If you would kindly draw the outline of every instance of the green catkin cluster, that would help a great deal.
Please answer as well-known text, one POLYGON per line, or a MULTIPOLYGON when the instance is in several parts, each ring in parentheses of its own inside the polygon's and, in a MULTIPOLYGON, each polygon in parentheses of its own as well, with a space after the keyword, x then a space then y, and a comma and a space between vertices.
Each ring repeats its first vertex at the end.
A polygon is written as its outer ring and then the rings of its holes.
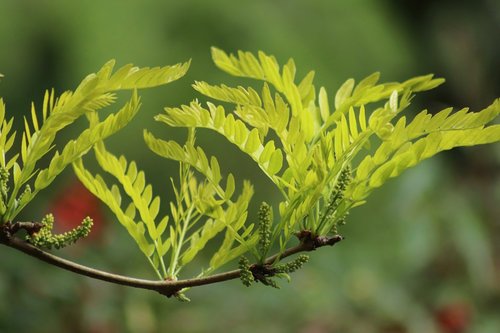
POLYGON ((242 256, 239 261, 240 277, 241 280, 244 285, 248 287, 254 282, 254 278, 252 273, 250 269, 250 265, 249 261, 246 257, 242 256))
POLYGON ((271 233, 272 213, 271 207, 265 202, 262 203, 259 209, 258 216, 259 222, 258 226, 259 230, 259 246, 258 248, 261 255, 261 261, 263 260, 269 250, 271 233))
POLYGON ((8 185, 9 177, 10 175, 7 169, 6 169, 2 167, 0 169, 0 213, 3 215, 7 209, 6 204, 6 203, 8 199, 8 189, 9 191, 8 185))
MULTIPOLYGON (((239 259, 240 278, 243 284, 248 287, 252 285, 255 282, 260 282, 264 285, 279 289, 279 287, 274 278, 275 277, 281 278, 285 277, 289 279, 288 273, 292 273, 299 269, 309 260, 309 256, 303 254, 299 256, 294 260, 285 264, 281 264, 274 267, 263 263, 264 261, 270 246, 271 229, 272 219, 272 207, 265 202, 263 202, 260 207, 258 213, 258 225, 259 235, 258 248, 260 255, 260 265, 254 266, 252 270, 249 260, 243 256, 239 259)), ((344 191, 346 184, 339 188, 340 191, 344 191)))
MULTIPOLYGON (((339 194, 340 192, 340 197, 337 201, 337 204, 335 208, 336 209, 340 200, 344 198, 344 192, 348 185, 351 183, 352 179, 352 171, 350 167, 351 166, 346 166, 342 171, 339 177, 339 179, 336 185, 336 190, 339 194)), ((338 219, 337 223, 341 225, 344 225, 348 214, 350 213, 346 212, 343 216, 338 217, 338 219)))
POLYGON ((351 168, 348 164, 341 172, 335 188, 336 192, 341 193, 343 197, 343 194, 343 193, 351 181, 352 179, 351 173, 351 168))
POLYGON ((279 285, 276 282, 276 281, 268 277, 264 277, 259 280, 259 281, 263 283, 264 285, 272 287, 278 289, 280 289, 279 285))
POLYGON ((44 225, 40 231, 28 237, 29 241, 36 246, 50 249, 53 248, 59 249, 74 243, 78 240, 85 237, 90 233, 93 221, 90 217, 86 217, 79 226, 67 232, 60 234, 53 234, 52 231, 54 224, 54 218, 52 214, 47 214, 42 221, 43 225, 44 225))
POLYGON ((321 220, 320 227, 326 224, 329 224, 336 220, 334 225, 333 223, 332 233, 337 233, 336 228, 337 223, 338 224, 344 225, 347 214, 340 216, 336 216, 336 212, 339 205, 344 197, 344 192, 347 187, 352 179, 350 166, 346 166, 341 172, 339 176, 336 184, 334 189, 331 194, 326 208, 321 217, 320 222, 321 220))
POLYGON ((309 258, 309 256, 304 254, 302 254, 294 260, 285 264, 282 264, 275 267, 275 272, 279 274, 282 273, 292 273, 301 268, 304 264, 308 262, 309 258))
POLYGON ((9 177, 10 175, 8 170, 2 167, 1 169, 0 167, 0 191, 2 198, 3 199, 5 199, 7 197, 8 191, 8 183, 9 177))
POLYGON ((248 287, 254 282, 260 282, 264 285, 279 289, 278 285, 274 278, 283 278, 285 277, 289 280, 288 274, 294 272, 299 269, 309 260, 309 256, 304 254, 299 256, 294 260, 285 264, 281 264, 271 268, 270 265, 260 265, 254 267, 254 273, 250 268, 249 260, 245 257, 241 257, 239 262, 240 274, 240 278, 243 284, 248 287))
MULTIPOLYGON (((7 205, 9 193, 9 186, 8 186, 10 175, 9 171, 5 167, 0 167, 0 215, 4 215, 7 210, 7 205)), ((24 190, 19 196, 15 202, 15 206, 16 205, 23 201, 23 197, 29 197, 31 193, 31 188, 29 184, 27 184, 24 189, 24 190)))
POLYGON ((31 194, 31 188, 29 184, 28 183, 25 187, 23 192, 19 195, 18 200, 20 202, 22 201, 23 197, 31 194))

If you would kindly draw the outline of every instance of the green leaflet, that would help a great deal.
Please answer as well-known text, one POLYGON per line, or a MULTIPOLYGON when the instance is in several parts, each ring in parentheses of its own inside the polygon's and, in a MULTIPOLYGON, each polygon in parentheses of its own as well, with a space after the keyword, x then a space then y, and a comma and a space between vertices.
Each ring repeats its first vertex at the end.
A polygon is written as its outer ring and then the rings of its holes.
POLYGON ((128 90, 149 88, 154 87, 172 82, 184 76, 189 68, 190 64, 190 61, 170 66, 156 67, 151 68, 147 67, 138 68, 130 64, 124 66, 111 75, 115 62, 114 60, 111 60, 103 66, 103 68, 95 75, 103 79, 98 86, 103 89, 107 89, 112 91, 121 90, 128 90))
POLYGON ((276 148, 272 140, 265 142, 261 139, 256 128, 253 134, 242 121, 236 118, 231 114, 226 115, 224 108, 221 106, 216 107, 212 104, 208 104, 208 109, 203 108, 198 102, 194 101, 188 106, 184 105, 180 108, 165 108, 166 113, 155 117, 156 121, 161 121, 171 126, 194 127, 206 128, 211 129, 225 136, 229 141, 233 143, 255 160, 264 172, 273 182, 278 183, 279 181, 275 175, 280 171, 281 167, 278 155, 283 155, 279 148, 276 148), (274 154, 274 161, 270 161, 274 154))
POLYGON ((341 115, 347 113, 351 106, 358 107, 387 99, 396 91, 399 96, 401 96, 399 113, 408 106, 412 96, 416 92, 430 90, 443 83, 445 79, 434 79, 432 74, 414 78, 401 83, 393 83, 377 84, 379 77, 379 73, 374 73, 363 80, 351 90, 351 85, 356 84, 351 78, 345 82, 337 92, 336 97, 336 109, 328 118, 322 126, 323 129, 327 129, 340 119, 341 115))
POLYGON ((243 105, 251 105, 261 107, 262 103, 260 98, 258 94, 254 89, 250 88, 245 88, 240 86, 236 88, 232 88, 225 85, 217 86, 212 86, 205 82, 195 81, 193 88, 203 94, 212 98, 222 101, 243 105))
POLYGON ((175 277, 183 266, 191 262, 210 240, 226 229, 226 237, 216 255, 216 264, 221 265, 233 258, 233 242, 238 242, 246 251, 251 250, 253 240, 247 238, 251 235, 252 225, 245 227, 248 205, 253 193, 252 187, 248 182, 244 182, 242 192, 236 201, 232 201, 236 186, 232 173, 228 175, 225 186, 221 184, 222 178, 218 161, 213 155, 209 160, 201 147, 195 147, 193 142, 189 140, 182 146, 175 142, 157 139, 150 133, 145 130, 144 135, 145 142, 152 151, 161 156, 180 162, 181 166, 180 182, 178 186, 174 186, 176 201, 171 203, 171 209, 175 226, 171 228, 170 235, 174 252, 169 267, 169 274, 175 277), (198 182, 190 172, 182 171, 193 168, 206 178, 205 182, 198 182), (200 221, 205 221, 200 226, 200 221))
POLYGON ((230 232, 226 232, 224 240, 221 246, 217 252, 213 256, 210 261, 210 267, 203 274, 207 274, 219 268, 225 264, 232 261, 240 256, 245 253, 248 253, 250 249, 252 249, 258 241, 258 234, 254 234, 250 235, 248 240, 247 240, 246 244, 240 244, 234 245, 234 237, 230 232))
POLYGON ((344 105, 348 100, 352 93, 354 87, 355 81, 352 79, 348 79, 338 90, 335 96, 335 108, 338 109, 344 105))
POLYGON ((210 162, 201 147, 195 147, 187 142, 182 148, 176 141, 166 141, 155 138, 149 131, 144 131, 144 139, 149 148, 154 152, 160 156, 190 165, 206 177, 215 187, 217 193, 222 200, 228 196, 220 184, 222 178, 218 161, 215 157, 211 157, 210 162))
POLYGON ((258 61, 255 56, 248 52, 238 52, 238 57, 226 54, 222 51, 212 47, 212 57, 216 65, 223 70, 233 75, 258 79, 266 81, 273 86, 276 90, 284 95, 288 103, 291 107, 292 115, 301 119, 303 130, 307 130, 306 135, 307 140, 313 136, 314 126, 310 126, 316 121, 306 112, 301 111, 308 107, 311 101, 311 96, 313 88, 312 83, 312 76, 315 75, 310 73, 298 84, 295 83, 295 64, 291 58, 287 64, 282 67, 280 72, 280 67, 274 56, 267 55, 263 52, 258 52, 258 61))
MULTIPOLYGON (((81 159, 79 159, 73 163, 73 168, 76 174, 79 179, 91 193, 97 197, 107 205, 119 221, 125 228, 130 235, 134 240, 140 249, 149 260, 155 251, 155 247, 146 237, 144 223, 139 221, 134 221, 134 212, 132 212, 129 205, 129 209, 123 209, 122 207, 121 196, 117 187, 109 187, 100 175, 94 176, 85 168, 81 159)), ((132 211, 136 211, 134 207, 132 211)))
POLYGON ((74 164, 75 172, 84 185, 95 195, 101 199, 115 214, 148 259, 159 277, 165 277, 167 273, 163 258, 171 247, 171 240, 162 238, 167 229, 169 217, 158 218, 160 207, 160 197, 153 195, 152 185, 146 183, 144 171, 138 170, 135 162, 128 163, 124 156, 118 157, 108 152, 102 141, 96 144, 94 148, 97 161, 100 167, 116 179, 131 202, 123 209, 121 191, 117 185, 108 186, 100 175, 94 176, 85 169, 81 160, 74 164))
POLYGON ((109 116, 103 122, 92 124, 74 140, 69 141, 60 152, 56 151, 52 159, 47 167, 40 166, 39 162, 48 152, 54 148, 54 141, 58 132, 71 124, 84 115, 89 115, 115 102, 115 92, 119 90, 133 90, 166 84, 183 76, 189 67, 189 62, 172 66, 151 68, 139 68, 127 65, 119 69, 113 74, 114 60, 105 64, 97 73, 88 75, 78 86, 74 91, 67 91, 56 97, 54 91, 46 91, 43 102, 41 114, 38 114, 33 104, 30 117, 24 119, 24 129, 21 139, 20 153, 6 159, 6 155, 14 142, 15 134, 9 134, 12 124, 12 118, 9 122, 4 119, 5 105, 0 100, 0 148, 3 152, 0 163, 7 170, 12 169, 13 187, 10 192, 3 220, 12 220, 40 190, 48 186, 59 173, 67 166, 85 153, 97 142, 113 134, 122 128, 130 121, 137 111, 139 106, 139 100, 135 92, 127 105, 117 113, 109 116), (40 168, 42 169, 36 178, 34 190, 21 201, 19 197, 21 189, 35 176, 40 168))
POLYGON ((207 221, 207 222, 190 236, 190 245, 184 253, 182 257, 182 264, 185 265, 193 259, 199 251, 203 249, 209 240, 213 239, 216 235, 225 230, 228 241, 225 240, 214 256, 216 257, 215 264, 211 260, 210 268, 214 269, 233 259, 234 257, 234 249, 230 247, 235 241, 243 248, 245 248, 245 252, 252 250, 254 239, 248 239, 254 226, 252 225, 245 227, 248 205, 253 193, 251 185, 245 181, 242 193, 235 202, 228 202, 226 210, 217 210, 207 214, 211 217, 207 221))
MULTIPOLYGON (((144 172, 137 169, 136 163, 132 161, 128 163, 123 155, 118 158, 106 150, 105 145, 101 142, 95 146, 95 155, 100 167, 105 171, 112 175, 120 184, 127 195, 132 200, 133 206, 138 212, 141 220, 145 225, 149 235, 153 240, 161 243, 161 238, 157 231, 155 220, 159 211, 160 200, 159 196, 153 197, 152 185, 146 183, 144 172)), ((129 208, 129 215, 136 214, 130 211, 133 208, 129 208)))
POLYGON ((1 167, 7 170, 11 169, 16 161, 19 154, 16 154, 9 159, 5 156, 8 154, 14 143, 16 132, 10 133, 13 123, 13 117, 9 120, 5 119, 5 104, 2 98, 0 98, 0 159, 0 163, 1 167))
POLYGON ((25 132, 23 136, 23 141, 26 148, 22 150, 23 162, 23 172, 19 180, 21 184, 28 178, 34 168, 35 164, 50 148, 57 132, 71 123, 84 114, 90 111, 95 111, 114 102, 114 95, 109 93, 120 90, 130 90, 155 86, 168 83, 184 75, 189 64, 178 65, 170 67, 158 68, 144 68, 140 69, 131 65, 124 66, 113 75, 111 73, 114 66, 114 61, 110 61, 96 74, 92 74, 86 77, 77 88, 74 93, 69 91, 62 94, 58 99, 54 101, 54 93, 46 95, 44 99, 43 118, 43 125, 39 128, 36 114, 32 108, 32 120, 33 134, 27 121, 25 121, 25 132))
MULTIPOLYGON (((174 247, 178 253, 172 257, 169 272, 175 277, 183 266, 190 262, 206 244, 210 240, 222 231, 226 230, 226 238, 229 233, 232 242, 238 242, 250 250, 251 246, 247 240, 253 226, 245 227, 248 204, 253 194, 253 189, 248 182, 243 182, 243 191, 235 202, 228 199, 224 201, 214 200, 215 189, 213 184, 209 182, 198 183, 191 173, 187 173, 188 177, 183 181, 184 177, 181 172, 181 182, 175 191, 176 195, 176 203, 172 210, 178 212, 173 215, 176 226, 171 232, 175 238, 174 247), (191 229, 195 230, 187 237, 187 231, 191 229), (200 225, 203 218, 208 219, 200 225)), ((226 188, 230 188, 234 180, 229 175, 226 188)), ((220 247, 225 249, 225 241, 220 247)), ((222 256, 221 261, 226 257, 222 256)))
MULTIPOLYGON (((72 140, 67 143, 61 153, 56 151, 47 169, 41 170, 38 174, 35 181, 35 191, 30 194, 33 196, 42 189, 47 187, 66 167, 87 152, 92 146, 123 128, 134 116, 138 112, 140 104, 137 94, 134 92, 132 98, 118 113, 110 115, 103 121, 98 123, 82 132, 76 140, 72 140)), ((19 211, 24 207, 20 204, 17 209, 19 211)))
MULTIPOLYGON (((233 103, 239 106, 235 111, 235 114, 244 122, 258 129, 261 136, 265 136, 267 134, 270 123, 268 115, 262 107, 262 102, 258 93, 254 89, 241 87, 235 88, 228 87, 224 85, 218 86, 212 86, 204 82, 197 82, 193 85, 194 89, 205 95, 220 101, 233 103)), ((217 125, 222 120, 223 119, 218 119, 217 125)))
POLYGON ((358 166, 355 178, 348 191, 351 195, 350 199, 355 202, 363 200, 373 189, 381 186, 390 178, 396 177, 405 170, 442 151, 462 146, 470 146, 491 143, 500 141, 500 125, 485 126, 500 114, 500 100, 496 99, 488 108, 476 113, 471 113, 465 108, 451 115, 451 109, 446 109, 432 116, 425 111, 420 113, 407 126, 405 116, 399 119, 391 136, 381 144, 374 154, 364 158, 358 166))
POLYGON ((190 245, 187 249, 183 254, 181 258, 182 265, 184 266, 195 258, 196 255, 206 246, 207 242, 215 237, 219 233, 224 230, 225 226, 223 223, 218 223, 212 219, 208 219, 202 227, 191 235, 189 241, 190 245))

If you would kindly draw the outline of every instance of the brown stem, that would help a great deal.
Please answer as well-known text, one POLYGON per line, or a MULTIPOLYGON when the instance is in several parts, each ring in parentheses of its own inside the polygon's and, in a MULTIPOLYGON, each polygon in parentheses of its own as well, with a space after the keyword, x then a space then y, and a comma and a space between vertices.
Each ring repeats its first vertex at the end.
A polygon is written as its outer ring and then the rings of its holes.
MULTIPOLYGON (((236 279, 240 277, 240 270, 235 270, 204 277, 173 281, 158 281, 133 278, 126 276, 114 274, 88 267, 62 258, 44 251, 13 235, 12 224, 8 227, 5 223, 0 229, 0 243, 29 255, 47 263, 75 273, 96 279, 120 285, 143 289, 156 291, 166 296, 170 297, 185 288, 206 285, 236 279)), ((300 243, 293 247, 287 249, 282 253, 273 255, 265 260, 265 264, 270 264, 287 257, 300 252, 315 250, 318 246, 333 245, 343 238, 337 235, 332 237, 302 238, 300 243)))
POLYGON ((25 230, 29 235, 33 235, 33 234, 38 232, 44 227, 43 223, 37 222, 23 222, 19 221, 14 223, 8 222, 6 222, 2 227, 2 231, 7 234, 12 235, 16 234, 19 230, 25 230))

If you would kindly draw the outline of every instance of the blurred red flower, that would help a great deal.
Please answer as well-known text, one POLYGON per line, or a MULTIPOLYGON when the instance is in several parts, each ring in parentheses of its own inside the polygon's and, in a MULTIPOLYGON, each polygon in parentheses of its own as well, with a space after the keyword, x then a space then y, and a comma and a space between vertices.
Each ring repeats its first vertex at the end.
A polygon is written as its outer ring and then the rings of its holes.
POLYGON ((471 320, 471 311, 470 307, 466 304, 462 303, 453 303, 442 307, 436 312, 436 321, 442 332, 447 333, 459 333, 466 332, 469 327, 471 320))
POLYGON ((61 188, 49 206, 49 211, 54 215, 56 232, 63 232, 74 228, 79 225, 84 218, 88 216, 92 218, 94 223, 88 239, 97 239, 102 233, 104 217, 101 202, 91 193, 76 179, 72 179, 63 186, 61 188))

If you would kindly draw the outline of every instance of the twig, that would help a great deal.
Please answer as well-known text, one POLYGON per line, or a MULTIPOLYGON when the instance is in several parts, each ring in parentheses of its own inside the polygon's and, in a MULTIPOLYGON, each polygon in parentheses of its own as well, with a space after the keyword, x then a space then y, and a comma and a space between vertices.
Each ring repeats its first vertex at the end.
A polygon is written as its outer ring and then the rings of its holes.
MULTIPOLYGON (((13 231, 17 231, 29 225, 19 224, 6 224, 0 226, 0 243, 24 253, 47 263, 72 272, 85 276, 119 285, 143 289, 156 291, 168 297, 172 296, 181 290, 185 288, 207 285, 239 278, 241 273, 239 269, 213 275, 205 277, 173 281, 169 280, 163 281, 132 278, 127 276, 114 274, 88 267, 62 258, 42 250, 23 240, 15 236, 13 231)), ((329 245, 333 245, 344 238, 338 235, 331 237, 320 237, 312 238, 310 232, 308 237, 304 236, 302 238, 298 235, 300 242, 298 245, 287 249, 284 252, 273 255, 265 260, 265 264, 271 264, 278 260, 285 258, 300 252, 312 251, 319 247, 329 245)))
POLYGON ((24 222, 18 221, 20 222, 10 223, 12 222, 7 222, 2 226, 1 227, 3 232, 8 234, 10 235, 14 235, 20 230, 25 230, 29 235, 33 235, 33 234, 38 232, 44 227, 43 223, 37 222, 24 222))

